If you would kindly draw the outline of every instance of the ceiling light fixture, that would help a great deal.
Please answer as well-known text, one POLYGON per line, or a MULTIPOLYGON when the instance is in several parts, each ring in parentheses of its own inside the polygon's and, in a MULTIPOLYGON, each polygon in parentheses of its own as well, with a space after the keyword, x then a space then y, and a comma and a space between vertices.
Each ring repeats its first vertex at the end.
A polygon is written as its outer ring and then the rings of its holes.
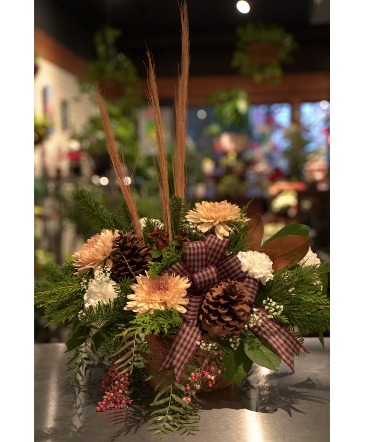
POLYGON ((243 0, 239 0, 236 4, 238 11, 244 14, 248 13, 250 10, 250 6, 248 2, 243 0))

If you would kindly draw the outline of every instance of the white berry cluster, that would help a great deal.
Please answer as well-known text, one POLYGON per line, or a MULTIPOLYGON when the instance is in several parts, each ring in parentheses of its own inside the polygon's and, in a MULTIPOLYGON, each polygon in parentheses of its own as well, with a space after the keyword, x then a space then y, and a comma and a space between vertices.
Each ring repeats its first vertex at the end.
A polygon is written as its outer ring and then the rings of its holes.
POLYGON ((257 308, 253 308, 253 312, 250 316, 248 323, 249 324, 246 324, 244 328, 247 330, 250 327, 260 326, 262 322, 262 317, 261 319, 260 314, 257 308))
POLYGON ((268 298, 263 301, 263 306, 267 313, 269 318, 273 318, 273 317, 281 314, 283 310, 283 305, 280 305, 278 304, 270 298, 268 298))
POLYGON ((206 342, 202 340, 203 341, 197 341, 197 345, 199 346, 202 351, 212 352, 213 353, 217 353, 218 351, 218 346, 216 343, 212 342, 206 342))
POLYGON ((232 349, 235 350, 239 347, 241 340, 239 336, 233 336, 229 338, 229 344, 232 349))

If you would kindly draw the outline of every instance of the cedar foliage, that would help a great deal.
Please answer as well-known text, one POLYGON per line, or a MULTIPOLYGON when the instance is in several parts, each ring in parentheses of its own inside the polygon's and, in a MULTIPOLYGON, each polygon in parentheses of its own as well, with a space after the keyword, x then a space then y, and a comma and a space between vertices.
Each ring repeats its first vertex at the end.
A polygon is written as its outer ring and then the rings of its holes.
POLYGON ((82 308, 84 303, 83 299, 84 291, 81 285, 82 279, 74 274, 70 274, 71 270, 68 262, 63 267, 53 263, 49 263, 44 266, 42 270, 43 274, 43 278, 35 283, 35 305, 39 308, 44 308, 44 315, 48 321, 47 325, 54 324, 69 324, 73 322, 75 317, 82 308))
POLYGON ((271 298, 278 303, 284 306, 283 314, 274 318, 292 329, 296 327, 301 335, 307 332, 322 333, 330 330, 330 302, 326 292, 326 287, 321 282, 329 271, 329 262, 323 262, 318 265, 308 266, 302 266, 298 265, 290 269, 281 269, 276 272, 272 281, 268 281, 266 289, 266 296, 271 298))

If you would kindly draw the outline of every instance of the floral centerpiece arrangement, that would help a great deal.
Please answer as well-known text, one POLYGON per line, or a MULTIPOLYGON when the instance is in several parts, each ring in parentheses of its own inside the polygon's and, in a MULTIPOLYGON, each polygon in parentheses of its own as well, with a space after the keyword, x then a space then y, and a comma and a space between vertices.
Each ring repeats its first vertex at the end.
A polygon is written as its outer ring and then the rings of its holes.
POLYGON ((120 413, 140 399, 142 389, 148 388, 154 396, 148 403, 150 430, 159 435, 171 431, 184 433, 196 430, 199 419, 199 393, 242 383, 255 363, 276 371, 282 360, 293 372, 295 356, 307 351, 301 336, 306 333, 315 333, 322 339, 323 333, 329 330, 329 302, 327 294, 328 263, 320 260, 310 247, 309 227, 297 224, 288 225, 264 242, 264 226, 260 214, 247 218, 247 207, 240 207, 227 201, 201 201, 190 208, 185 198, 185 144, 189 49, 186 3, 181 9, 182 33, 182 59, 175 104, 175 152, 173 160, 173 186, 168 181, 168 164, 164 145, 156 78, 152 56, 148 51, 148 98, 154 114, 156 130, 156 159, 161 205, 161 219, 140 218, 125 165, 117 152, 108 114, 102 94, 97 89, 97 97, 107 139, 107 148, 123 197, 118 214, 110 213, 84 189, 77 190, 75 196, 85 216, 98 231, 64 265, 48 264, 43 268, 44 278, 35 284, 35 305, 43 309, 49 324, 68 324, 72 327, 66 343, 70 356, 68 367, 74 383, 87 383, 93 367, 104 367, 101 398, 95 405, 98 412, 114 410, 120 413))

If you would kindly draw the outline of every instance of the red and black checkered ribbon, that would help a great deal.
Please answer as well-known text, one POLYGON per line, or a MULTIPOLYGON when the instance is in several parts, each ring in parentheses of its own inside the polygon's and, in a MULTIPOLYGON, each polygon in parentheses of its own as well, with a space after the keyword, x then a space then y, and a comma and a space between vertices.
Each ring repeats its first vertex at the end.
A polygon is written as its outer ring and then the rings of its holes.
POLYGON ((300 344, 294 336, 283 326, 273 321, 271 321, 264 309, 253 304, 257 294, 259 285, 257 280, 247 276, 244 281, 244 286, 249 294, 249 300, 247 303, 254 306, 257 310, 262 321, 259 326, 250 327, 252 331, 261 337, 270 344, 280 357, 290 368, 294 373, 294 355, 300 352, 308 352, 308 350, 300 344))
POLYGON ((177 333, 172 346, 162 365, 162 369, 170 366, 174 367, 176 379, 179 380, 186 366, 195 352, 196 351, 197 341, 201 340, 201 331, 198 325, 198 319, 200 308, 206 292, 221 282, 230 280, 243 281, 246 277, 246 273, 242 271, 241 264, 239 260, 235 254, 226 255, 226 251, 230 242, 228 239, 220 239, 213 235, 208 235, 204 240, 191 242, 188 247, 187 251, 182 255, 182 260, 174 264, 167 269, 165 273, 176 274, 183 276, 188 277, 192 284, 188 291, 189 303, 187 306, 187 311, 183 316, 183 322, 177 333))
POLYGON ((292 372, 294 372, 294 355, 300 352, 309 352, 306 348, 300 344, 296 338, 283 326, 269 319, 265 310, 257 306, 260 317, 262 320, 261 324, 258 326, 251 327, 251 330, 261 337, 270 344, 284 362, 288 365, 292 372))
POLYGON ((188 291, 189 303, 187 307, 187 312, 183 315, 183 322, 177 333, 172 346, 163 363, 161 368, 173 367, 175 371, 175 376, 178 381, 196 350, 197 342, 201 340, 201 331, 198 325, 199 312, 206 293, 213 287, 227 280, 242 281, 248 293, 248 299, 247 304, 257 308, 262 321, 260 325, 251 327, 251 330, 268 342, 274 349, 283 361, 294 371, 294 355, 300 352, 308 352, 286 328, 269 319, 264 309, 254 305, 259 286, 259 282, 242 271, 241 263, 235 254, 225 255, 230 241, 226 239, 220 240, 214 235, 209 235, 202 241, 196 241, 190 243, 180 262, 174 264, 164 272, 188 277, 192 284, 188 291))
POLYGON ((249 294, 249 300, 247 303, 255 307, 262 321, 259 326, 250 327, 252 331, 261 337, 270 344, 280 357, 290 368, 294 373, 294 355, 300 352, 308 352, 308 350, 300 344, 294 336, 283 326, 273 321, 271 321, 264 309, 253 304, 257 294, 259 285, 257 280, 247 276, 244 281, 244 286, 249 294))

